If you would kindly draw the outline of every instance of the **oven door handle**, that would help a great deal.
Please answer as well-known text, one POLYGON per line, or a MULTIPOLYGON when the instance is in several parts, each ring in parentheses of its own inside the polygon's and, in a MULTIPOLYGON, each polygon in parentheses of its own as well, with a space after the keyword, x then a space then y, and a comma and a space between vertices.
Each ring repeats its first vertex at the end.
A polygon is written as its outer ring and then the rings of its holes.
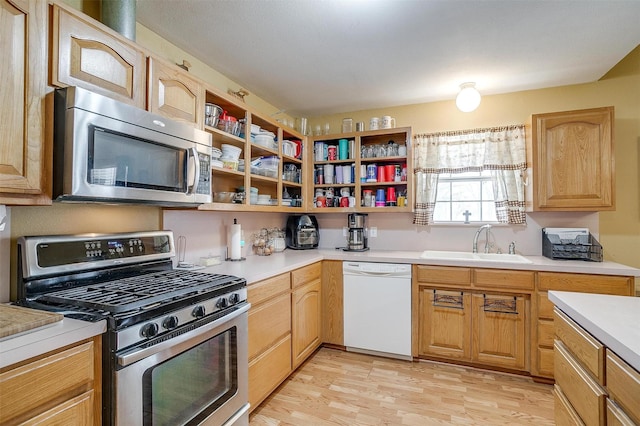
POLYGON ((115 357, 119 366, 125 367, 143 359, 171 348, 181 343, 215 330, 226 323, 230 322, 247 312, 251 306, 248 302, 246 305, 231 313, 211 322, 201 326, 193 330, 145 348, 135 349, 115 357))

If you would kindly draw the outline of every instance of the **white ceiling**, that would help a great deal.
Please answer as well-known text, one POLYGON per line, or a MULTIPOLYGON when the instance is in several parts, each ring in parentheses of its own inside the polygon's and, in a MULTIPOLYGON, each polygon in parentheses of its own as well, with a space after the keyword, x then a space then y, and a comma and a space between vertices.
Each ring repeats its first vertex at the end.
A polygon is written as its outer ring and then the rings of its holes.
POLYGON ((482 94, 495 94, 596 81, 640 43, 640 0, 137 0, 137 21, 236 82, 253 94, 294 116, 312 116, 408 104, 454 99, 461 83, 473 81, 482 94))

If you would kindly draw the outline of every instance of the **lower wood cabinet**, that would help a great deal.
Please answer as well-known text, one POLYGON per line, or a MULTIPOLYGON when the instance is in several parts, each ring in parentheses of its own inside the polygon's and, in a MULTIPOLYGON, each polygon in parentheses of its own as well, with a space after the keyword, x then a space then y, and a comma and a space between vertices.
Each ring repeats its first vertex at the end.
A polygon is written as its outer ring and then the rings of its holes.
POLYGON ((531 373, 534 377, 540 377, 550 379, 554 377, 554 357, 553 342, 554 336, 553 332, 554 326, 554 305, 548 298, 548 291, 553 290, 616 295, 633 295, 635 288, 633 277, 548 272, 537 272, 537 283, 533 306, 532 325, 532 338, 531 373))
POLYGON ((252 305, 248 315, 249 337, 249 401, 253 410, 320 346, 322 333, 322 302, 321 263, 320 262, 249 285, 248 290, 248 300, 252 305))
POLYGON ((414 286, 418 286, 418 356, 459 361, 514 370, 527 371, 529 367, 528 358, 530 295, 521 292, 533 290, 534 272, 425 266, 415 266, 414 271, 414 286))
POLYGON ((489 293, 476 294, 465 291, 453 291, 422 287, 420 291, 419 336, 419 355, 440 357, 511 369, 526 370, 527 309, 529 305, 523 296, 501 295, 489 293))
POLYGON ((526 345, 529 338, 527 324, 529 317, 529 300, 522 296, 485 294, 474 294, 472 300, 472 331, 471 358, 473 362, 511 369, 524 370, 528 368, 526 361, 526 345))
POLYGON ((591 425, 605 426, 618 425, 631 426, 640 424, 640 373, 615 354, 564 313, 555 309, 555 328, 557 337, 554 342, 555 374, 555 420, 557 425, 591 425))
POLYGON ((291 283, 289 273, 285 273, 248 286, 248 301, 252 304, 248 317, 248 323, 249 337, 248 341, 249 361, 249 400, 252 409, 258 406, 291 372, 291 300, 290 291, 291 283))
POLYGON ((24 424, 97 425, 101 423, 101 335, 61 350, 52 352, 22 363, 2 369, 0 373, 0 424, 24 424))
POLYGON ((321 345, 321 325, 322 321, 321 312, 321 282, 319 276, 310 282, 295 289, 292 294, 292 333, 293 337, 292 346, 292 357, 293 369, 298 366, 321 345))

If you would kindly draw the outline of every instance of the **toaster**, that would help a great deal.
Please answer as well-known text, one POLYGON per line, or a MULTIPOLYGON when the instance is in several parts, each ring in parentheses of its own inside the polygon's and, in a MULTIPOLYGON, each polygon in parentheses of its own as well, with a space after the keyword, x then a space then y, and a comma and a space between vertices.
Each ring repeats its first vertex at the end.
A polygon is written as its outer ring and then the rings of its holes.
POLYGON ((317 220, 313 215, 303 215, 290 215, 287 220, 285 237, 287 247, 293 249, 301 250, 306 249, 313 249, 318 247, 319 239, 319 230, 317 220))

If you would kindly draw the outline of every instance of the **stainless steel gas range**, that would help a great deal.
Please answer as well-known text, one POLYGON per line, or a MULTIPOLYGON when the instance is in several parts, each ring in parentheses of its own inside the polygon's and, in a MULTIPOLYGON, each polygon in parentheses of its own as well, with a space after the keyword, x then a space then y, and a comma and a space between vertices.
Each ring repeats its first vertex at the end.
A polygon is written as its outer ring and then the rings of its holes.
POLYGON ((89 321, 107 320, 107 331, 103 337, 103 425, 248 425, 248 313, 246 281, 238 277, 172 269, 172 259, 175 254, 173 234, 166 231, 120 234, 23 237, 18 240, 18 305, 64 313, 67 317, 89 321))

